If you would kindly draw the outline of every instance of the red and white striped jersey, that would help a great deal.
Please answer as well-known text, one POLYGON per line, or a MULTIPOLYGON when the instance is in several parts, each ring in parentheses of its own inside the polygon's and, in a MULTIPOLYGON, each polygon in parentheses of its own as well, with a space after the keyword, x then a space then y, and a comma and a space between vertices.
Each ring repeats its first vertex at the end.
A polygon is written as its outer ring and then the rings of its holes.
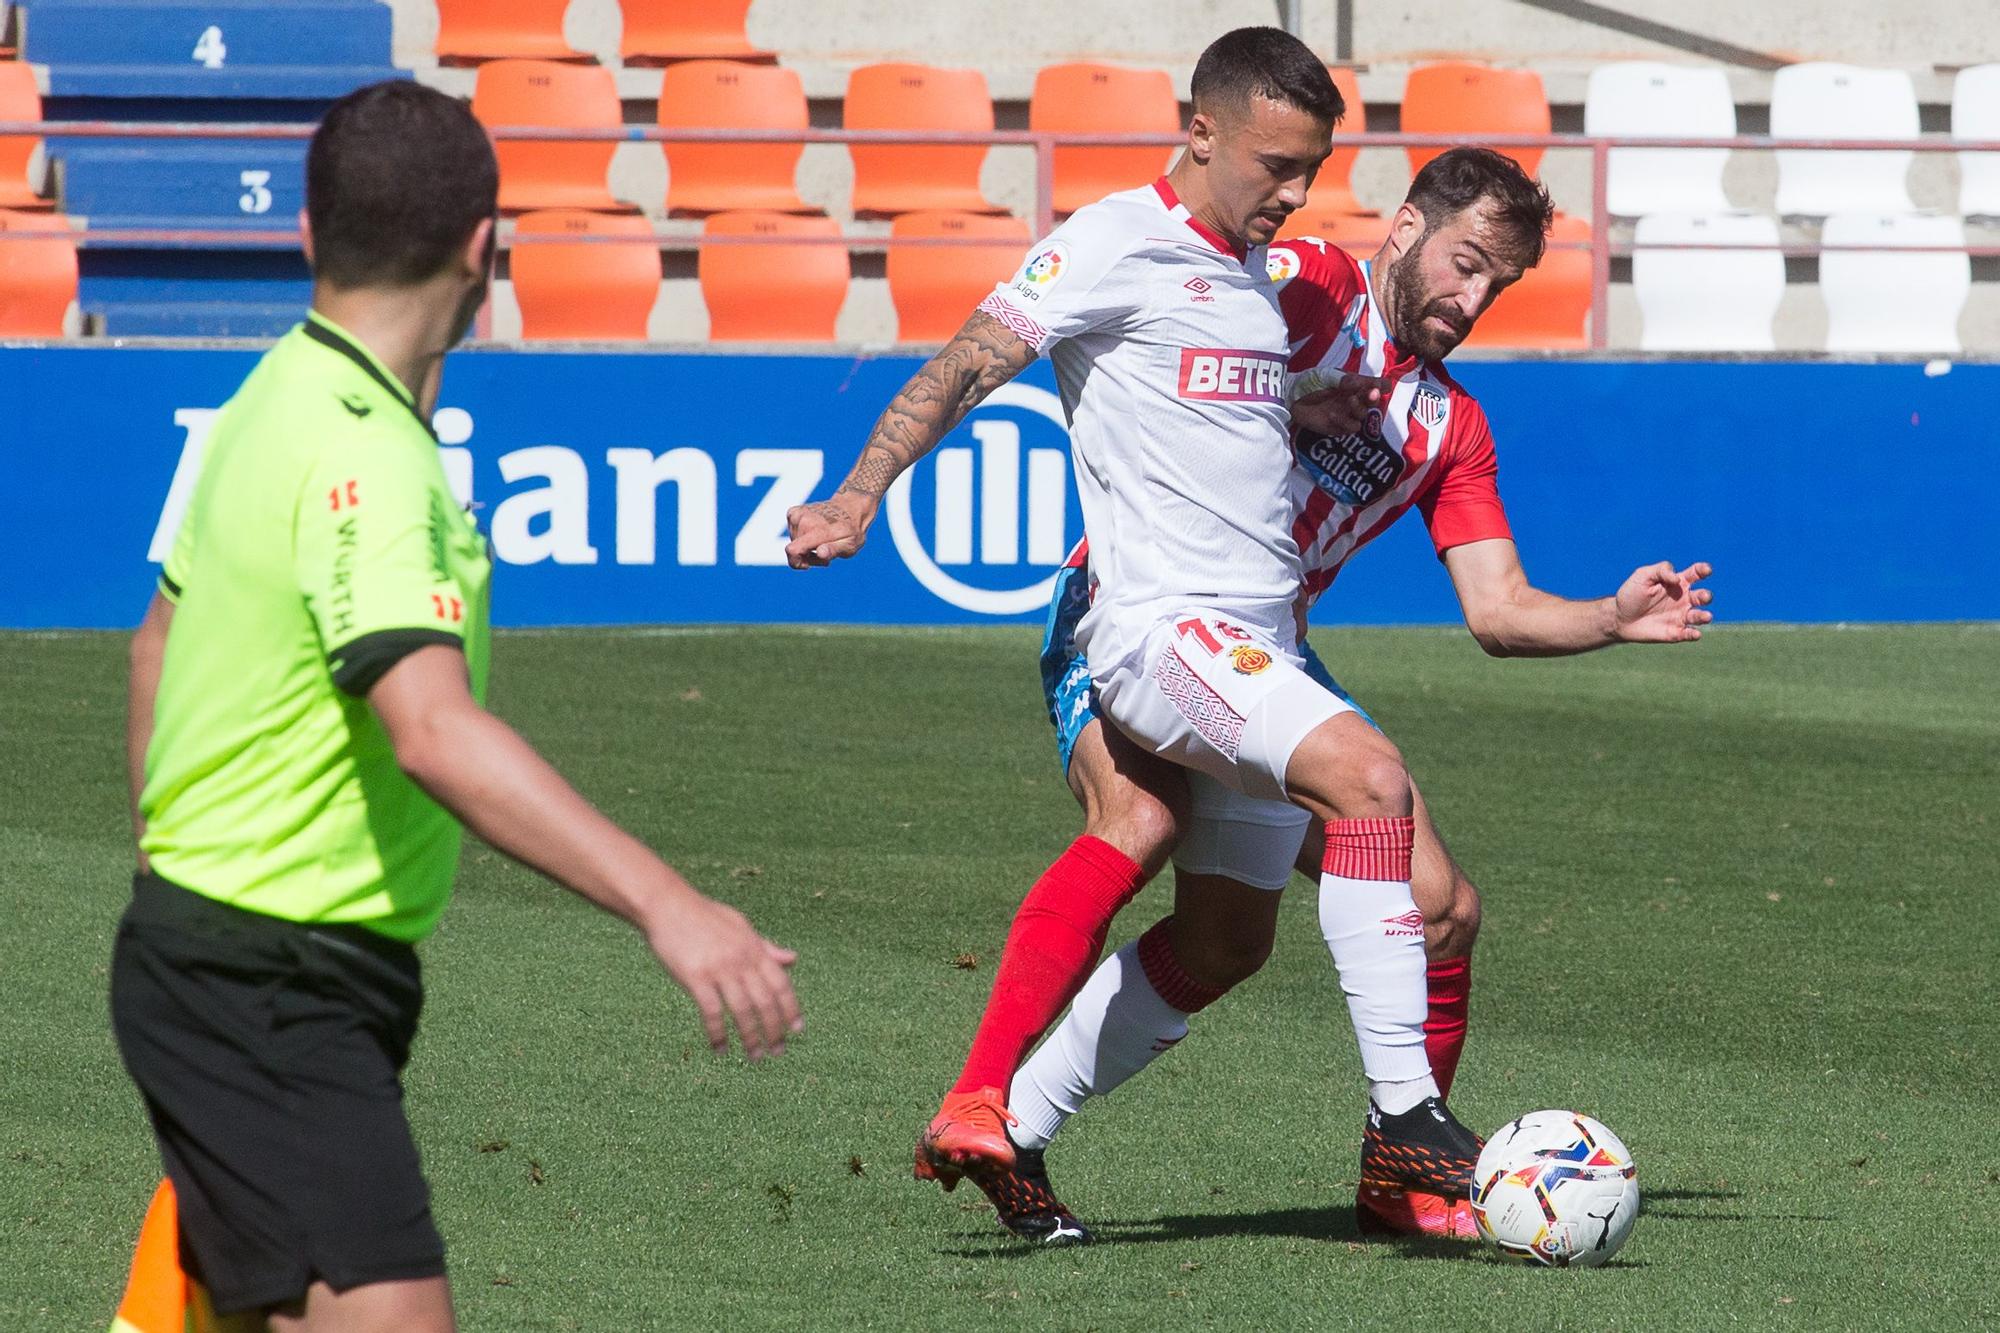
POLYGON ((1072 438, 1075 471, 1099 594, 1077 635, 1095 665, 1108 665, 1136 648, 1153 621, 1187 607, 1204 606, 1247 624, 1289 634, 1302 570, 1293 533, 1299 498, 1290 449, 1286 365, 1291 345, 1262 247, 1245 250, 1201 225, 1162 180, 1087 205, 1034 247, 1021 268, 978 307, 1051 359, 1072 438))
POLYGON ((1299 470, 1310 483, 1293 523, 1292 539, 1301 552, 1306 606, 1330 586, 1351 556, 1415 505, 1422 514, 1440 558, 1450 547, 1511 535, 1497 489, 1497 461, 1488 422, 1478 403, 1438 363, 1422 361, 1396 348, 1372 292, 1370 265, 1315 237, 1274 244, 1269 251, 1269 271, 1293 337, 1290 371, 1331 370, 1389 378, 1395 386, 1382 410, 1372 412, 1363 430, 1339 440, 1297 431, 1292 438, 1299 470))

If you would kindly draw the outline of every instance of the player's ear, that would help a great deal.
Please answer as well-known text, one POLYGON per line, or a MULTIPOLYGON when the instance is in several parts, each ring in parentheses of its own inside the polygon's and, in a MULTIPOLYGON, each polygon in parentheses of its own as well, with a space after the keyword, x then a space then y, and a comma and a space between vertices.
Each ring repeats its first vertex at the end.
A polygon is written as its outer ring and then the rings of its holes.
POLYGON ((1190 119, 1188 131, 1188 151, 1195 161, 1205 165, 1213 154, 1217 130, 1215 118, 1206 112, 1198 111, 1190 119))
POLYGON ((1414 247, 1423 234, 1425 223, 1424 215, 1412 204, 1406 201, 1401 204, 1392 218, 1387 243, 1395 258, 1399 258, 1414 247))
POLYGON ((486 280, 492 268, 496 238, 497 221, 491 217, 481 221, 469 236, 461 253, 460 259, 468 276, 480 281, 486 280))
POLYGON ((308 213, 306 209, 300 208, 297 219, 303 254, 310 271, 314 262, 314 240, 308 213))

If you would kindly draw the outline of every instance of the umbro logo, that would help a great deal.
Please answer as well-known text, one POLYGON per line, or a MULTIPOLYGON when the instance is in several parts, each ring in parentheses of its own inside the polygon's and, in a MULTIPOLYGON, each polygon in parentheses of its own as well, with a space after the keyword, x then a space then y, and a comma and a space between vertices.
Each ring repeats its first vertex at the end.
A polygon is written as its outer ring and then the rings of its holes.
POLYGON ((1422 936, 1424 920, 1420 911, 1414 908, 1393 918, 1384 918, 1385 936, 1392 937, 1422 936))
POLYGON ((372 407, 357 395, 350 394, 340 396, 338 400, 344 408, 357 418, 364 418, 372 413, 372 407))
POLYGON ((1197 275, 1183 284, 1184 288, 1193 293, 1191 300, 1196 302, 1213 301, 1213 297, 1208 295, 1213 285, 1197 275))

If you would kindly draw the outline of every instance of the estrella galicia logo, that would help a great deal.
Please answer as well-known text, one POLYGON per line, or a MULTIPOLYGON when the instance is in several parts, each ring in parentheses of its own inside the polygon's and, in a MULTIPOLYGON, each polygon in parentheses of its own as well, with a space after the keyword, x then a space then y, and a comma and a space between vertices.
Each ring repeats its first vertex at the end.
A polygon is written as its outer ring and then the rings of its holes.
POLYGON ((1371 411, 1362 431, 1345 437, 1301 436, 1295 440, 1295 454, 1317 486, 1347 506, 1359 508, 1373 503, 1392 489, 1405 470, 1406 461, 1402 454, 1382 438, 1380 410, 1371 411))
POLYGON ((1062 563, 1082 531, 1081 513, 1070 478, 1070 443, 1060 398, 1045 389, 1015 381, 997 388, 947 441, 890 487, 885 506, 892 539, 907 568, 923 587, 948 604, 976 614, 1007 616, 1047 607, 1062 563))

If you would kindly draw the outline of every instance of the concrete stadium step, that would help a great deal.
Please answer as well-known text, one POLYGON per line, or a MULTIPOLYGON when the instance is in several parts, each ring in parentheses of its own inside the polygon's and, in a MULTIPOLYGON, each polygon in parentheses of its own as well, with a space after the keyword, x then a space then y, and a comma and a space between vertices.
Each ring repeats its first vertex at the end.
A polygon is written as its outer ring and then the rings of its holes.
POLYGON ((49 67, 48 94, 55 96, 275 98, 329 98, 366 82, 401 74, 391 66, 391 17, 387 7, 369 0, 33 0, 22 8, 22 59, 49 67))
POLYGON ((264 303, 210 302, 197 304, 181 303, 110 303, 90 311, 103 337, 225 337, 270 338, 284 334, 301 319, 307 304, 302 300, 264 303))

